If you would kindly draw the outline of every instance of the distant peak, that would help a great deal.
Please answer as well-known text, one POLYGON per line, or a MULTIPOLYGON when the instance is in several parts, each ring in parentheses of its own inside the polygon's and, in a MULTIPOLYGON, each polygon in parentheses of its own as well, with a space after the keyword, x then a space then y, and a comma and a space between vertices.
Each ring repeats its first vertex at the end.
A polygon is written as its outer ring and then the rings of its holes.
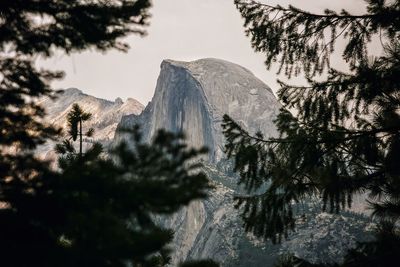
POLYGON ((116 103, 114 104, 121 105, 123 104, 123 100, 119 97, 117 98, 116 98, 114 102, 116 103))
POLYGON ((69 88, 64 90, 63 89, 64 94, 81 94, 84 93, 80 90, 76 88, 69 88))
POLYGON ((144 108, 143 104, 142 104, 137 100, 133 98, 127 98, 126 103, 134 104, 136 105, 144 108))

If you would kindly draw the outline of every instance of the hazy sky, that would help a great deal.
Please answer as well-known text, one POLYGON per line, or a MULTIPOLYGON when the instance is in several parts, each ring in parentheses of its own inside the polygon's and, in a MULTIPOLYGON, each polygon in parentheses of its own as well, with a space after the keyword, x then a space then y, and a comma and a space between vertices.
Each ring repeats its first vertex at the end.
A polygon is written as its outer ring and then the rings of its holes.
MULTIPOLYGON (((262 54, 255 54, 251 48, 249 39, 244 35, 243 20, 233 4, 233 0, 153 0, 151 26, 147 28, 149 34, 143 38, 132 36, 126 40, 132 46, 128 53, 110 51, 105 54, 92 51, 69 56, 58 54, 52 58, 39 64, 51 69, 66 71, 66 78, 53 84, 54 88, 63 88, 76 87, 91 95, 112 100, 120 96, 123 100, 131 96, 146 105, 153 95, 162 60, 167 58, 177 60, 189 61, 208 57, 221 58, 241 65, 249 69, 275 91, 277 87, 276 80, 278 78, 275 71, 266 71, 263 62, 264 58, 262 54)), ((321 12, 326 8, 337 10, 344 8, 354 13, 362 13, 365 9, 363 0, 264 0, 263 2, 285 6, 289 3, 300 8, 316 12, 321 12)))

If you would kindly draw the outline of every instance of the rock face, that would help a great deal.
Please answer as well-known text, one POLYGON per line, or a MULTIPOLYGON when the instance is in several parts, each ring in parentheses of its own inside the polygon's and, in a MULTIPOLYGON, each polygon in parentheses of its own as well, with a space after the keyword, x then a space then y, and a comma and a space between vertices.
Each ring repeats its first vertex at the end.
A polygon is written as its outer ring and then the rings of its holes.
MULTIPOLYGON (((208 199, 194 202, 169 218, 158 218, 160 224, 173 230, 175 234, 173 244, 172 267, 185 260, 210 258, 216 260, 223 266, 272 266, 278 254, 290 252, 303 256, 315 262, 322 260, 329 254, 329 259, 340 259, 346 249, 354 245, 353 243, 340 244, 343 249, 337 248, 333 249, 325 244, 333 244, 338 237, 335 233, 338 227, 345 230, 340 232, 340 237, 352 234, 352 226, 355 220, 338 220, 335 216, 327 218, 325 225, 329 225, 328 229, 320 229, 324 233, 315 235, 313 246, 297 246, 311 235, 313 221, 305 222, 299 226, 298 232, 290 236, 290 242, 285 246, 273 245, 269 242, 263 242, 244 233, 238 213, 234 208, 233 197, 238 190, 234 174, 229 171, 229 162, 224 157, 223 151, 224 141, 221 125, 223 115, 227 114, 244 126, 251 134, 260 131, 266 136, 275 136, 277 132, 273 122, 279 111, 280 105, 269 87, 244 68, 232 63, 216 59, 203 59, 192 62, 181 62, 170 60, 163 61, 154 96, 152 100, 141 114, 123 116, 118 128, 129 128, 137 124, 141 126, 145 140, 149 141, 157 130, 162 128, 175 132, 182 131, 186 134, 188 145, 197 147, 206 146, 210 149, 204 169, 215 185, 208 199)), ((126 135, 116 132, 115 143, 126 140, 126 135)))
POLYGON ((267 135, 276 135, 276 130, 272 122, 279 110, 280 106, 270 88, 246 69, 238 65, 226 61, 215 59, 204 59, 192 62, 181 62, 169 60, 164 60, 161 65, 161 71, 157 84, 155 93, 152 100, 140 116, 124 116, 120 126, 129 127, 134 124, 143 125, 145 138, 150 139, 157 129, 164 128, 171 131, 184 131, 189 144, 196 147, 205 145, 210 149, 209 161, 216 164, 224 156, 222 150, 224 142, 221 125, 223 115, 227 114, 252 132, 260 131, 267 135))
POLYGON ((74 103, 78 104, 87 112, 92 113, 92 118, 87 122, 86 127, 93 127, 96 133, 95 138, 98 140, 113 140, 116 128, 121 119, 125 115, 134 114, 139 115, 145 107, 135 99, 129 98, 124 103, 121 98, 117 98, 114 102, 98 98, 85 94, 81 90, 74 88, 70 88, 61 92, 55 100, 51 99, 47 97, 42 99, 39 103, 46 109, 47 115, 45 119, 48 122, 56 126, 65 128, 67 125, 67 115, 74 103))
MULTIPOLYGON (((85 129, 94 128, 95 132, 94 136, 94 140, 102 143, 106 145, 113 140, 117 126, 123 116, 131 114, 140 114, 145 107, 135 99, 129 98, 124 102, 119 98, 114 102, 98 98, 85 94, 80 90, 75 88, 70 88, 59 92, 57 99, 52 99, 48 97, 41 99, 39 103, 46 109, 47 116, 44 118, 45 122, 66 129, 67 125, 67 114, 71 109, 73 104, 76 103, 80 105, 84 111, 92 113, 92 118, 84 125, 85 129)), ((55 144, 50 142, 38 148, 38 153, 45 158, 55 158, 53 148, 55 144)))
MULTIPOLYGON (((173 265, 185 259, 212 258, 226 266, 232 265, 239 256, 240 247, 246 238, 238 216, 238 212, 234 210, 233 203, 234 188, 232 178, 227 176, 216 167, 224 158, 223 150, 224 140, 221 126, 223 114, 227 114, 252 132, 260 131, 269 136, 276 135, 276 130, 272 122, 278 113, 280 106, 270 88, 257 78, 248 70, 238 65, 226 61, 215 59, 204 59, 192 62, 181 62, 169 60, 162 61, 160 74, 153 99, 140 115, 129 115, 122 118, 119 128, 129 128, 136 124, 141 125, 145 140, 150 140, 157 130, 163 128, 173 132, 183 131, 186 135, 188 144, 196 147, 207 146, 209 150, 205 171, 211 176, 215 178, 215 188, 207 200, 194 202, 188 207, 168 218, 159 219, 161 224, 172 229, 176 232, 173 246, 175 252, 172 259, 173 265)), ((116 142, 120 141, 126 137, 117 133, 116 142)))

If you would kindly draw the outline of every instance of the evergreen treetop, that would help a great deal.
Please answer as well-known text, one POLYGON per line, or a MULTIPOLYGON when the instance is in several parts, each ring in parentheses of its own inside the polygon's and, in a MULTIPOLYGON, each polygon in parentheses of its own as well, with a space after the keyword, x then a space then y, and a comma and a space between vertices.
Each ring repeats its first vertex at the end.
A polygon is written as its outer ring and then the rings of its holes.
POLYGON ((83 156, 83 137, 93 137, 94 132, 94 128, 89 128, 85 134, 83 131, 83 122, 90 120, 93 114, 86 112, 85 113, 77 103, 73 103, 71 111, 67 114, 68 130, 68 134, 69 138, 65 139, 62 144, 57 144, 55 148, 59 154, 67 154, 65 153, 75 154, 76 150, 72 143, 79 138, 79 156, 83 156))

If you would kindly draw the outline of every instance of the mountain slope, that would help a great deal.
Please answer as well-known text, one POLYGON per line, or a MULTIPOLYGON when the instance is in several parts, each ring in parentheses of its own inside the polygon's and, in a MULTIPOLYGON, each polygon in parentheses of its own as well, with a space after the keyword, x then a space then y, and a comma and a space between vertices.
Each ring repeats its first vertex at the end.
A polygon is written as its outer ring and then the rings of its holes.
MULTIPOLYGON (((67 114, 71 109, 73 104, 76 103, 80 105, 84 111, 92 113, 92 118, 84 124, 84 131, 90 128, 94 128, 95 132, 94 137, 92 141, 98 141, 105 145, 112 141, 118 124, 124 115, 135 114, 140 114, 145 107, 135 99, 129 98, 124 102, 118 97, 114 102, 98 98, 85 94, 81 90, 74 88, 70 88, 59 92, 56 99, 45 97, 38 103, 45 108, 47 114, 44 121, 57 127, 62 127, 63 129, 67 129, 67 114)), ((38 154, 46 159, 55 158, 53 141, 48 143, 38 148, 38 154)))
POLYGON ((101 140, 109 140, 113 139, 116 128, 122 116, 130 114, 140 114, 144 107, 141 103, 129 97, 125 103, 118 97, 114 102, 98 98, 85 94, 81 90, 74 88, 69 88, 60 93, 57 98, 53 100, 47 97, 42 99, 39 103, 46 109, 47 115, 45 119, 48 122, 56 126, 65 128, 67 124, 66 118, 74 103, 78 104, 87 112, 92 113, 92 119, 87 122, 86 127, 93 127, 96 131, 96 139, 101 140))

